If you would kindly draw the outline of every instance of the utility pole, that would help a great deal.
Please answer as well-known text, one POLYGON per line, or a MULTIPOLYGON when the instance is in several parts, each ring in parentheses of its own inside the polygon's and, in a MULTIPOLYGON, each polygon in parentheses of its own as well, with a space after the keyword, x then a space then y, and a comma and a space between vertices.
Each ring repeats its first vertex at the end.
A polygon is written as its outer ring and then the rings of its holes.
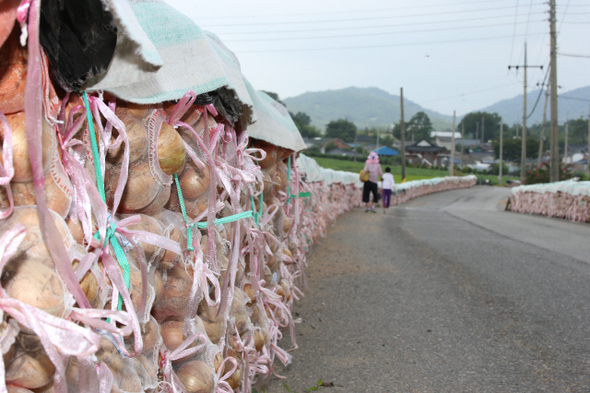
POLYGON ((543 154, 544 154, 544 142, 545 136, 546 118, 547 106, 549 95, 549 90, 546 90, 543 117, 543 121, 540 140, 539 147, 538 163, 538 167, 541 167, 543 154))
POLYGON ((502 184, 503 166, 503 121, 501 121, 500 126, 500 140, 499 161, 499 175, 498 179, 500 185, 502 184))
POLYGON ((590 112, 589 110, 588 121, 588 158, 588 168, 590 174, 590 112))
POLYGON ((376 150, 379 150, 379 139, 380 133, 379 129, 377 129, 377 133, 376 146, 376 150))
POLYGON ((516 138, 520 137, 519 136, 519 125, 517 122, 516 127, 516 138))
MULTIPOLYGON (((461 123, 462 124, 461 141, 461 148, 460 163, 464 169, 463 155, 464 149, 464 126, 464 118, 461 123)), ((590 135, 590 125, 589 127, 589 135, 590 135)), ((589 143, 589 147, 590 146, 590 142, 589 143)), ((589 140, 590 141, 590 136, 589 139, 589 140)), ((589 117, 590 119, 590 114, 589 117)))
POLYGON ((557 50, 556 35, 556 8, 555 0, 550 0, 550 68, 551 100, 551 111, 550 116, 551 128, 551 157, 550 180, 551 182, 555 182, 559 181, 559 161, 558 138, 558 117, 557 84, 557 61, 556 54, 557 50))
POLYGON ((475 138, 479 143, 479 122, 476 122, 476 138, 475 138))
POLYGON ((482 136, 481 140, 482 146, 485 142, 484 133, 484 129, 485 121, 484 123, 484 118, 482 115, 482 121, 481 134, 481 138, 482 136))
POLYGON ((568 155, 568 132, 569 124, 567 119, 566 122, 565 132, 564 151, 564 165, 567 165, 568 155))
POLYGON ((403 89, 401 86, 400 91, 400 107, 401 125, 400 129, 401 137, 401 152, 402 158, 401 156, 402 176, 402 183, 406 177, 406 172, 405 149, 405 133, 404 112, 403 89))
POLYGON ((454 166, 455 146, 455 133, 456 129, 455 124, 455 115, 456 111, 454 111, 453 114, 453 121, 451 146, 450 167, 450 176, 454 176, 454 166))
POLYGON ((518 70, 519 67, 524 67, 524 82, 523 105, 523 124, 521 146, 521 180, 523 183, 525 179, 526 169, 526 145, 527 129, 526 125, 527 113, 527 68, 539 68, 542 70, 543 66, 529 66, 527 63, 527 45, 525 41, 524 66, 512 66, 508 65, 508 70, 514 67, 518 70))

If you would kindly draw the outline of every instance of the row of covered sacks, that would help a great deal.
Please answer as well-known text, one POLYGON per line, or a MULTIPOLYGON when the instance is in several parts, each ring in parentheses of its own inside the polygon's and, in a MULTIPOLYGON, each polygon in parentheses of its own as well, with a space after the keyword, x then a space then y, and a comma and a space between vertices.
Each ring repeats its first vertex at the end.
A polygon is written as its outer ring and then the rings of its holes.
POLYGON ((44 0, 41 5, 42 27, 40 31, 40 41, 46 53, 54 77, 65 91, 105 91, 129 103, 147 105, 180 100, 191 90, 198 96, 197 104, 204 105, 211 104, 238 131, 247 130, 250 137, 296 152, 306 149, 303 140, 285 108, 264 93, 256 90, 243 75, 238 58, 213 33, 203 30, 188 17, 161 0, 84 0, 80 2, 62 3, 57 0, 44 0), (78 19, 94 21, 83 26, 67 16, 74 13, 78 19), (99 37, 98 42, 86 42, 87 37, 99 37), (101 8, 102 25, 95 21, 101 8))
MULTIPOLYGON (((298 168, 305 173, 305 177, 308 182, 323 182, 328 186, 338 182, 347 185, 352 184, 361 189, 363 184, 359 179, 359 174, 345 171, 337 171, 320 167, 314 159, 306 156, 300 153, 297 163, 298 168)), ((413 192, 415 193, 417 189, 434 189, 439 190, 456 188, 471 187, 476 183, 477 179, 474 175, 460 177, 452 176, 434 178, 417 180, 396 184, 395 187, 398 194, 402 193, 413 192)))
POLYGON ((541 184, 525 185, 512 188, 509 200, 508 209, 515 212, 530 214, 535 214, 559 218, 563 218, 579 222, 590 222, 590 181, 585 181, 567 180, 559 182, 541 184))

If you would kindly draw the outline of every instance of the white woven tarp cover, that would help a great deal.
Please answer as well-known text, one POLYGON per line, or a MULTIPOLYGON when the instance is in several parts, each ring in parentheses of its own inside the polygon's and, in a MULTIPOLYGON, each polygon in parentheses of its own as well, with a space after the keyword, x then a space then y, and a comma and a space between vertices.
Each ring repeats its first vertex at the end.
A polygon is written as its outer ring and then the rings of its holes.
POLYGON ((532 192, 541 194, 546 193, 556 193, 558 192, 567 193, 574 196, 581 195, 590 196, 590 181, 581 181, 567 180, 565 181, 540 184, 526 185, 515 187, 511 189, 511 194, 516 194, 520 192, 532 192))
POLYGON ((300 133, 290 116, 286 108, 282 105, 263 92, 255 90, 251 84, 246 80, 244 81, 253 103, 253 111, 256 122, 248 127, 248 133, 251 137, 297 152, 304 150, 306 146, 300 133))
MULTIPOLYGON (((359 174, 345 171, 337 171, 320 167, 315 160, 301 153, 297 161, 297 168, 306 173, 306 178, 308 182, 318 182, 322 181, 329 186, 334 183, 353 184, 362 189, 363 183, 359 181, 359 174)), ((451 177, 452 176, 410 181, 403 183, 396 184, 396 191, 408 190, 415 187, 423 186, 431 186, 436 185, 442 182, 451 182, 457 184, 465 182, 471 182, 477 178, 473 175, 459 177, 455 176, 451 177)))
POLYGON ((189 18, 160 0, 102 0, 105 5, 113 14, 119 33, 115 55, 106 73, 88 82, 85 88, 92 90, 102 90, 110 92, 124 100, 141 104, 149 104, 180 99, 189 89, 198 94, 209 92, 225 86, 235 92, 237 98, 246 106, 251 106, 252 102, 244 84, 239 62, 233 53, 227 49, 215 35, 202 30, 189 18))

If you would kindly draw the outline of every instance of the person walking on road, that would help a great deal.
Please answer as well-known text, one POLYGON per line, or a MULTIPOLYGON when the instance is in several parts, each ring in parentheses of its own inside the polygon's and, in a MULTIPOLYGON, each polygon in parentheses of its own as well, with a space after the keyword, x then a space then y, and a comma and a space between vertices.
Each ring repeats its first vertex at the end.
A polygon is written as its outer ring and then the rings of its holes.
POLYGON ((390 173, 392 168, 386 166, 385 173, 382 177, 382 185, 383 195, 382 194, 383 201, 383 212, 385 215, 385 208, 389 208, 392 192, 395 186, 394 176, 390 173))
POLYGON ((364 182, 363 189, 363 196, 362 200, 366 205, 365 213, 370 212, 376 213, 375 205, 378 200, 378 187, 379 177, 383 175, 381 167, 379 163, 379 158, 376 152, 371 152, 367 159, 361 177, 368 172, 368 180, 364 182), (370 194, 373 193, 373 201, 371 205, 370 201, 370 194))

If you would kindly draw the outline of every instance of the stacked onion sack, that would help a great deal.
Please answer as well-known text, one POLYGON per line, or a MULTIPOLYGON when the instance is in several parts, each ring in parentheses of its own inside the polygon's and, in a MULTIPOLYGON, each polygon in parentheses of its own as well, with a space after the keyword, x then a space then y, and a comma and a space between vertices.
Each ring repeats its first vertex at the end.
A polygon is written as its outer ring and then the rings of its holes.
POLYGON ((294 152, 258 141, 249 141, 247 131, 238 130, 211 105, 195 105, 196 94, 189 92, 177 102, 143 105, 126 102, 108 94, 66 92, 52 83, 50 69, 40 47, 19 44, 20 30, 17 23, 13 29, 0 28, 0 137, 2 142, 0 212, 0 307, 2 314, 0 337, 4 375, 0 385, 12 392, 111 392, 212 392, 251 391, 252 386, 262 386, 273 374, 273 362, 277 357, 286 365, 292 357, 277 343, 288 329, 295 348, 292 303, 300 294, 294 282, 304 274, 305 254, 317 234, 305 227, 312 219, 301 215, 313 198, 298 195, 310 190, 297 173, 294 152))

